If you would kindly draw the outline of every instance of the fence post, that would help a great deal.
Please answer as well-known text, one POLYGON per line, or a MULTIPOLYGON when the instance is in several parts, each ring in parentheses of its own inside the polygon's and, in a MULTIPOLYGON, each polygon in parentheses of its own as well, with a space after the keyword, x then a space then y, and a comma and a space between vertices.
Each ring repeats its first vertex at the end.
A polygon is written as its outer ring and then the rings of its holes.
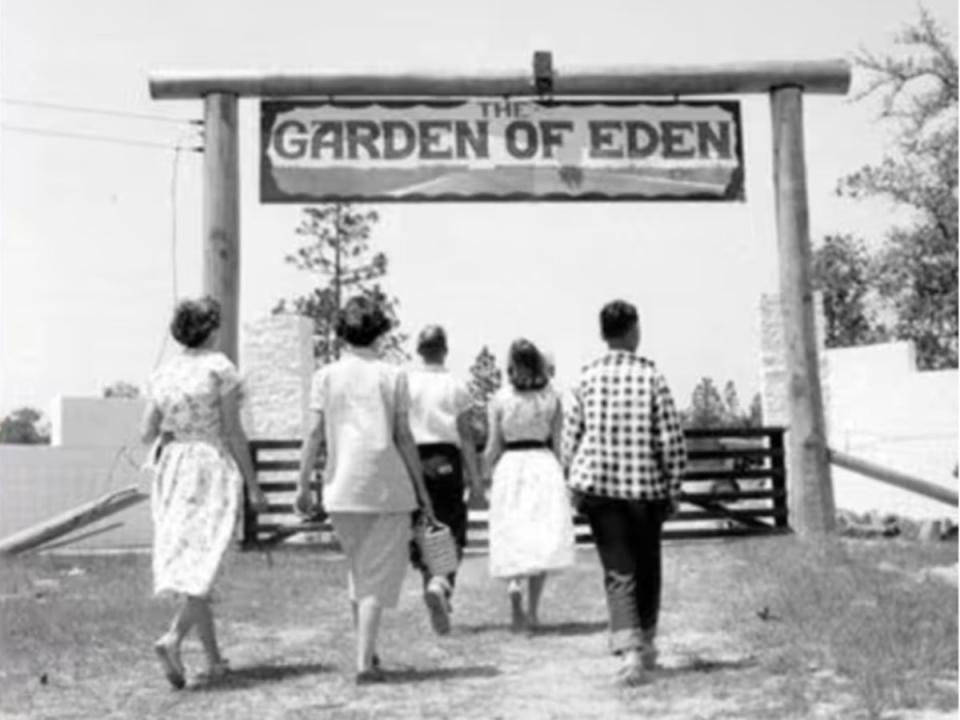
MULTIPOLYGON (((258 535, 257 530, 258 520, 257 513, 252 510, 246 483, 243 483, 243 513, 242 528, 241 547, 249 547, 255 543, 258 535)), ((255 474, 259 465, 259 448, 254 442, 250 442, 249 447, 255 474)))
POLYGON ((785 529, 789 528, 788 506, 785 457, 784 452, 784 428, 776 428, 768 435, 771 454, 772 486, 773 490, 783 492, 782 496, 774 498, 773 503, 774 509, 779 513, 775 520, 775 527, 785 529))

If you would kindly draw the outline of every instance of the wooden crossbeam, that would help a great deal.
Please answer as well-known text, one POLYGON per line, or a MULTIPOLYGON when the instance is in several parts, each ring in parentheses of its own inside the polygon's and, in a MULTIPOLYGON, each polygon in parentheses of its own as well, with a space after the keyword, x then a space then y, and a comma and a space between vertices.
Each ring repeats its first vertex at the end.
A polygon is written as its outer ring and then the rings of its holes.
MULTIPOLYGON (((542 95, 542 89, 531 72, 511 71, 468 75, 438 73, 434 71, 403 73, 328 74, 315 72, 280 71, 272 72, 213 70, 191 71, 156 71, 149 75, 150 94, 153 99, 186 99, 222 94, 244 97, 294 97, 329 96, 341 98, 360 97, 517 97, 542 95)), ((845 94, 850 88, 851 72, 849 63, 842 59, 722 63, 688 66, 666 65, 630 65, 593 69, 566 69, 555 71, 552 81, 552 97, 624 97, 769 93, 774 88, 789 86, 800 88, 806 93, 845 94)))

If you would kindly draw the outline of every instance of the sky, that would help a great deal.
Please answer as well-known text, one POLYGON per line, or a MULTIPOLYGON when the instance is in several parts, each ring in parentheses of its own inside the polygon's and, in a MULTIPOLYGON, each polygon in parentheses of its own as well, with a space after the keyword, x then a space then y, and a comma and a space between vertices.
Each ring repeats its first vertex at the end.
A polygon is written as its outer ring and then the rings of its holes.
MULTIPOLYGON (((173 69, 475 72, 529 69, 534 50, 550 50, 556 71, 625 65, 689 65, 739 61, 847 58, 860 48, 887 51, 898 28, 918 16, 915 0, 840 0, 800 3, 793 0, 592 0, 588 2, 411 0, 403 3, 270 0, 147 1, 143 0, 4 0, 0 5, 0 385, 0 415, 25 404, 48 411, 56 395, 96 395, 117 379, 141 384, 159 360, 177 350, 165 333, 174 300, 202 290, 202 156, 169 148, 196 143, 196 130, 188 124, 54 110, 18 101, 107 109, 184 121, 202 116, 201 101, 151 101, 146 80, 152 71, 173 69), (166 147, 123 145, 25 133, 23 128, 124 138, 166 147)), ((778 291, 769 100, 762 96, 741 96, 746 175, 746 203, 609 203, 393 204, 381 207, 372 245, 391 260, 385 288, 399 299, 402 328, 413 336, 426 323, 442 323, 450 333, 450 368, 463 375, 484 344, 502 360, 512 339, 527 337, 555 354, 560 382, 571 382, 580 366, 602 350, 596 316, 604 302, 619 296, 638 305, 643 331, 642 351, 658 362, 682 407, 701 376, 735 382, 744 404, 760 389, 759 307, 761 294, 778 291)), ((859 202, 835 196, 836 180, 881 157, 891 136, 875 122, 876 104, 813 94, 803 99, 811 238, 848 231, 874 242, 903 215, 883 201, 859 202)), ((259 203, 258 103, 245 99, 241 104, 241 324, 267 315, 278 299, 307 292, 312 279, 284 264, 284 256, 296 248, 300 207, 259 203)), ((954 1, 930 0, 925 6, 956 35, 957 9, 954 1)))

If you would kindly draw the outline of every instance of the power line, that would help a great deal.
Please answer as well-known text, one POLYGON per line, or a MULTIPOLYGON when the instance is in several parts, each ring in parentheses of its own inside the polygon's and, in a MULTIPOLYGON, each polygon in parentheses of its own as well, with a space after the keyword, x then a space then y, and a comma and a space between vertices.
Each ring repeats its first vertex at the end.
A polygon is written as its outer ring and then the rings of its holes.
POLYGON ((33 101, 10 98, 0 98, 0 102, 5 104, 62 111, 128 118, 146 121, 163 122, 181 125, 188 123, 202 126, 203 121, 199 119, 179 119, 171 117, 103 108, 96 108, 38 101, 33 101))
POLYGON ((63 131, 56 131, 30 127, 0 123, 0 129, 8 131, 47 136, 111 143, 120 145, 159 148, 170 150, 186 150, 194 152, 202 152, 203 148, 198 146, 184 147, 162 143, 121 138, 116 136, 74 133, 63 131))
POLYGON ((180 153, 180 148, 174 154, 171 178, 170 192, 171 212, 171 258, 172 278, 173 300, 175 304, 178 297, 177 252, 177 195, 178 173, 180 153))
MULTIPOLYGON (((177 248, 177 231, 178 211, 177 194, 179 163, 183 139, 183 134, 180 135, 173 158, 170 188, 171 232, 170 258, 171 264, 173 305, 177 304, 178 297, 177 248)), ((159 365, 167 345, 170 334, 169 331, 165 331, 154 365, 155 369, 159 365)))

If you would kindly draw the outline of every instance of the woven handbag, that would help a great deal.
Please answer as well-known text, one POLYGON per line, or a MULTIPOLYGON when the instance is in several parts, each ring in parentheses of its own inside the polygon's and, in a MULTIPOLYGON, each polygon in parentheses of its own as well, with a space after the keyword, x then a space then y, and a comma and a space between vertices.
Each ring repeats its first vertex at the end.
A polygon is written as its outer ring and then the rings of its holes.
POLYGON ((432 576, 442 576, 457 571, 458 561, 456 545, 449 527, 439 522, 432 523, 425 518, 421 518, 414 527, 414 540, 419 548, 421 557, 424 564, 432 576))

